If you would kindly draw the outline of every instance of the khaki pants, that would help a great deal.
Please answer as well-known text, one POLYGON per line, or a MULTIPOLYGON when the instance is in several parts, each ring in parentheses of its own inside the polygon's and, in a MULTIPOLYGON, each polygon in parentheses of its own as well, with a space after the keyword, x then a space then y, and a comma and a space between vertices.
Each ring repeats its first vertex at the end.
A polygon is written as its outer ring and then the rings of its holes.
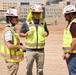
POLYGON ((36 61, 37 73, 36 75, 43 75, 43 71, 44 59, 44 51, 42 50, 40 51, 26 51, 26 56, 25 54, 26 58, 26 75, 33 75, 32 73, 33 63, 35 59, 36 61))
POLYGON ((7 67, 8 71, 7 69, 7 75, 17 75, 17 72, 19 68, 19 62, 6 62, 7 67))

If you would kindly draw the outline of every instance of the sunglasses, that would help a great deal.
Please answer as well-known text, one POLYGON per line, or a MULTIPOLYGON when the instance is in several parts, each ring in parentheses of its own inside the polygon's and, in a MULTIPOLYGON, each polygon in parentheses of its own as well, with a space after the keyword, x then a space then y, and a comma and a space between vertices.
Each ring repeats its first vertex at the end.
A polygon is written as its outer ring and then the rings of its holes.
POLYGON ((68 16, 70 14, 65 14, 64 17, 68 16))
POLYGON ((18 16, 12 16, 12 18, 18 18, 18 16))

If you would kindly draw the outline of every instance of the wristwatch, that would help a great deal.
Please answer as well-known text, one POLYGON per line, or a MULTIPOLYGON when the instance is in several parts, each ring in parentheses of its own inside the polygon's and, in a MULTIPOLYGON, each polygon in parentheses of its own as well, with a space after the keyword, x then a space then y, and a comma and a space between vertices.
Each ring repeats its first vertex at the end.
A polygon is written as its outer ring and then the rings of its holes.
POLYGON ((71 55, 73 53, 68 52, 67 53, 71 55))

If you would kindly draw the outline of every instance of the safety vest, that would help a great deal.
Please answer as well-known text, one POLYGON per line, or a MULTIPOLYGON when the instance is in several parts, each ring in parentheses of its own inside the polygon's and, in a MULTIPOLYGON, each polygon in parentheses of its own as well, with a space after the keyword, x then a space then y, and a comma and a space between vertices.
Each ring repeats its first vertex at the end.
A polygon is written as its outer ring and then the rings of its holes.
POLYGON ((24 58, 23 51, 20 49, 16 51, 16 50, 11 49, 7 48, 7 46, 5 44, 4 36, 6 31, 11 31, 12 35, 12 39, 13 37, 12 42, 14 45, 20 45, 20 40, 19 42, 18 34, 16 34, 16 32, 12 29, 9 27, 7 25, 3 32, 2 36, 1 47, 0 54, 1 54, 0 58, 3 60, 5 60, 9 62, 19 62, 23 60, 24 58))
MULTIPOLYGON (((62 46, 64 53, 67 53, 70 49, 73 39, 70 31, 70 28, 73 22, 75 22, 76 24, 76 19, 73 19, 68 26, 64 31, 63 40, 62 42, 62 46)), ((75 50, 74 48, 73 53, 76 53, 76 49, 75 50)))
MULTIPOLYGON (((26 48, 35 49, 39 49, 44 48, 45 42, 45 37, 44 39, 43 34, 45 30, 44 29, 44 25, 45 21, 39 21, 41 22, 37 25, 35 25, 33 21, 28 22, 27 20, 27 23, 29 27, 29 31, 32 31, 34 33, 30 36, 27 36, 25 41, 26 47, 26 48)), ((27 31, 27 33, 28 33, 28 32, 27 31)))

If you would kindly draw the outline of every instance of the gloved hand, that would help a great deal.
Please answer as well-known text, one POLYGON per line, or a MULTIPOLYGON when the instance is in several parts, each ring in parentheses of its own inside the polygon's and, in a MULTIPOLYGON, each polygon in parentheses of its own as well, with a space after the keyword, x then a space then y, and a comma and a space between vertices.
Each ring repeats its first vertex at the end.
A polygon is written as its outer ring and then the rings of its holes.
POLYGON ((46 30, 43 34, 44 37, 47 37, 47 33, 46 30))

